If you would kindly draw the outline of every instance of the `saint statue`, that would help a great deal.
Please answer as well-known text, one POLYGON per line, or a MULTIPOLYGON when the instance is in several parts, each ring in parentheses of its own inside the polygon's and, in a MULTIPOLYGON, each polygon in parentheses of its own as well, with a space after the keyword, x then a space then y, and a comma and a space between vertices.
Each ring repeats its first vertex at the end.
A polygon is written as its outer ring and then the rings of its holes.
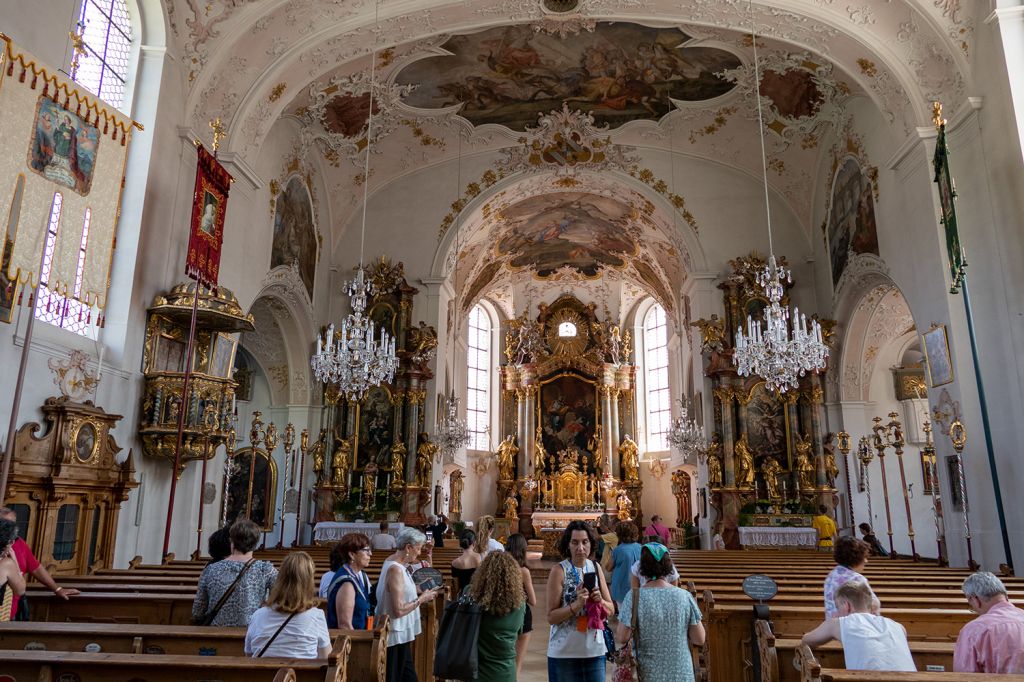
POLYGON ((815 486, 814 483, 814 475, 815 471, 813 460, 812 445, 808 437, 806 435, 798 437, 795 448, 796 450, 796 455, 794 467, 798 477, 799 490, 813 490, 815 486))
POLYGON ((588 441, 587 447, 593 455, 595 466, 598 470, 603 469, 603 461, 604 457, 602 451, 602 439, 600 431, 600 424, 595 429, 594 433, 588 441))
POLYGON ((713 314, 710 319, 699 319, 691 323, 690 326, 698 328, 701 334, 701 349, 702 353, 720 352, 723 348, 725 337, 725 321, 718 318, 717 314, 713 314))
POLYGON ((617 512, 617 516, 620 521, 627 521, 631 519, 631 513, 632 503, 625 489, 620 488, 616 496, 617 512))
POLYGON ((515 443, 515 435, 508 435, 499 446, 497 454, 497 460, 499 476, 499 480, 510 481, 515 479, 515 461, 520 449, 515 443))
POLYGON ((430 441, 428 433, 422 431, 419 435, 419 443, 417 447, 416 468, 416 478, 418 485, 425 487, 429 486, 431 476, 433 460, 436 455, 438 450, 437 446, 430 441))
POLYGON ((836 461, 834 447, 831 442, 832 438, 832 434, 828 434, 827 440, 823 446, 824 452, 824 462, 827 485, 831 488, 835 488, 835 482, 839 472, 836 461))
POLYGON ((745 432, 734 445, 735 457, 735 483, 738 488, 754 488, 755 470, 753 455, 749 447, 745 432))
POLYGON ((762 462, 761 469, 761 473, 765 483, 769 500, 781 499, 779 488, 778 475, 782 470, 777 461, 772 457, 768 457, 762 462))
POLYGON ((315 473, 315 485, 319 485, 322 479, 325 462, 325 458, 324 445, 323 441, 317 441, 311 449, 311 453, 313 461, 313 469, 315 473))
POLYGON ((407 448, 401 441, 397 441, 391 445, 391 456, 392 486, 399 485, 403 481, 405 460, 407 453, 407 448))
POLYGON ((707 460, 708 472, 708 481, 710 487, 721 487, 722 483, 722 470, 721 447, 721 442, 717 433, 713 436, 708 448, 707 460))
POLYGON ((511 491, 504 501, 504 517, 510 521, 510 525, 516 527, 518 523, 518 503, 515 496, 511 491))
POLYGON ((366 509, 375 509, 376 481, 378 470, 377 464, 371 461, 364 467, 363 474, 363 493, 366 509))
POLYGON ((449 513, 453 515, 457 514, 461 514, 461 496, 463 491, 464 481, 461 470, 456 470, 451 473, 450 482, 449 513))
POLYGON ((332 485, 339 487, 343 487, 346 482, 348 470, 350 466, 350 457, 352 449, 351 439, 339 439, 332 457, 332 485))
POLYGON ((536 431, 534 449, 534 472, 535 476, 541 476, 544 472, 547 454, 543 444, 543 430, 542 426, 538 425, 536 431))
POLYGON ((638 446, 627 433, 621 444, 619 450, 623 480, 630 481, 639 481, 639 469, 638 446))

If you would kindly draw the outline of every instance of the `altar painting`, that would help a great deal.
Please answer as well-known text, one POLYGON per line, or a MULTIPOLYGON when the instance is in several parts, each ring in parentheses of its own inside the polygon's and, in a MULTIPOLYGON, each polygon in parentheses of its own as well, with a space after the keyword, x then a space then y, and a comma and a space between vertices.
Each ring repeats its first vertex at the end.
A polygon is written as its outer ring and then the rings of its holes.
POLYGON ((360 469, 372 460, 380 466, 390 466, 390 450, 394 437, 394 410, 391 400, 391 392, 385 387, 379 386, 370 389, 359 406, 358 415, 358 441, 355 456, 355 467, 360 469))
POLYGON ((538 408, 540 413, 537 421, 543 427, 543 444, 550 457, 555 457, 559 451, 574 446, 585 452, 591 451, 588 445, 592 440, 597 422, 596 388, 593 382, 576 374, 562 374, 549 381, 542 384, 538 408))
MULTIPOLYGON (((256 449, 255 470, 253 476, 251 511, 249 518, 264 530, 272 530, 275 514, 277 479, 277 467, 275 462, 269 458, 264 450, 256 449)), ((236 519, 246 516, 252 448, 245 448, 237 451, 234 457, 236 467, 232 475, 228 489, 227 525, 231 525, 236 519)))
POLYGON ((791 468, 787 436, 788 428, 785 405, 774 392, 766 390, 764 382, 759 382, 751 389, 750 398, 747 408, 747 420, 746 429, 749 444, 754 455, 759 458, 765 455, 773 456, 785 470, 791 468))

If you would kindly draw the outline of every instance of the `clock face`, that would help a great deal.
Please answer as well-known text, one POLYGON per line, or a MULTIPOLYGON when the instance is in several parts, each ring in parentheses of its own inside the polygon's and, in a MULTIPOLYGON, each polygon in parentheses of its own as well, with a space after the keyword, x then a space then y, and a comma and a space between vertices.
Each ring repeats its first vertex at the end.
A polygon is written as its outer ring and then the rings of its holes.
POLYGON ((85 422, 78 430, 76 435, 74 444, 76 455, 80 461, 86 462, 91 459, 95 448, 97 435, 94 425, 89 422, 85 422))

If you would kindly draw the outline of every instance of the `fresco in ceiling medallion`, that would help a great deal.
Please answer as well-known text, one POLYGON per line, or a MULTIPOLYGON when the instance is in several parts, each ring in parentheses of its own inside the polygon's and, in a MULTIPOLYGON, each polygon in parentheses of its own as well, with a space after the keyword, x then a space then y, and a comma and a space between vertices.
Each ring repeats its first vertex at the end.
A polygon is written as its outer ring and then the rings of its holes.
POLYGON ((674 28, 652 28, 630 23, 600 22, 592 33, 584 33, 564 39, 522 26, 497 27, 473 34, 452 36, 440 47, 451 54, 432 56, 414 62, 399 71, 395 82, 416 87, 403 103, 422 109, 438 109, 461 105, 459 113, 475 125, 495 123, 520 131, 535 123, 539 115, 561 107, 567 101, 571 108, 592 113, 599 125, 606 124, 614 128, 634 119, 658 120, 672 109, 671 99, 694 102, 714 99, 729 92, 735 85, 715 74, 741 66, 739 58, 727 50, 711 47, 682 47, 691 37, 674 28))
POLYGON ((864 173, 856 160, 847 157, 835 178, 831 199, 831 206, 827 230, 833 281, 833 286, 837 285, 847 264, 858 254, 870 254, 879 255, 879 249, 874 207, 873 188, 870 178, 864 173))
POLYGON ((502 210, 499 216, 501 228, 495 247, 495 257, 505 260, 513 270, 530 269, 540 278, 551 277, 558 269, 568 266, 587 277, 597 277, 603 267, 623 268, 639 251, 632 223, 636 213, 632 207, 612 198, 581 192, 560 192, 535 196, 502 210))

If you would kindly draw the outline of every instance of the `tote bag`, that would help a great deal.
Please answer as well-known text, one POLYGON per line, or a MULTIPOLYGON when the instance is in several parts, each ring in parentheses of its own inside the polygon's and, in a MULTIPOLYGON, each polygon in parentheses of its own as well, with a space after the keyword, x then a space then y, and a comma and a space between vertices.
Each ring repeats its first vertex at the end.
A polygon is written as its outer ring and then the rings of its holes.
POLYGON ((477 680, 478 670, 478 653, 477 649, 480 625, 482 618, 482 607, 464 593, 458 599, 446 605, 438 635, 433 670, 434 677, 469 682, 477 680))

